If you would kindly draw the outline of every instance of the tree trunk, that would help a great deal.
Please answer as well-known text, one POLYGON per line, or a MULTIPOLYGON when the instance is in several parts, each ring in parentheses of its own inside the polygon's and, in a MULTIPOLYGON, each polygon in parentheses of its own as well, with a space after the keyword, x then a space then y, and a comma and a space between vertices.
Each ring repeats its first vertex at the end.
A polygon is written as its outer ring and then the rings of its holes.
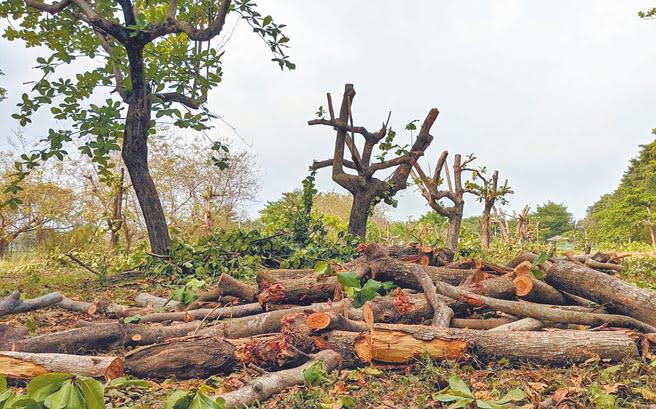
POLYGON ((130 65, 130 76, 132 83, 132 89, 129 96, 129 105, 125 125, 122 157, 130 176, 131 182, 140 205, 148 233, 151 250, 157 254, 168 254, 171 242, 163 209, 154 183, 148 169, 148 146, 147 142, 150 125, 152 100, 148 86, 145 82, 143 59, 143 48, 128 47, 128 57, 130 65))
POLYGON ((491 207, 487 203, 484 207, 481 219, 480 226, 481 243, 481 247, 486 250, 489 248, 490 240, 490 217, 491 207))
POLYGON ((35 353, 0 351, 0 374, 11 379, 29 379, 44 374, 54 372, 62 372, 97 378, 103 377, 110 380, 124 375, 122 358, 105 356, 88 356, 48 353, 43 354, 35 353))
POLYGON ((584 265, 580 265, 569 261, 558 261, 547 269, 546 282, 559 289, 588 299, 605 306, 609 311, 630 316, 651 325, 656 327, 656 293, 647 289, 642 289, 620 279, 592 269, 584 265))
POLYGON ((462 206, 455 208, 454 214, 450 215, 448 219, 449 223, 447 231, 447 247, 455 253, 457 253, 458 243, 463 214, 462 206))
POLYGON ((353 200, 349 220, 349 233, 355 236, 361 237, 364 241, 366 237, 367 223, 369 215, 369 211, 373 200, 373 195, 367 191, 353 193, 353 200))

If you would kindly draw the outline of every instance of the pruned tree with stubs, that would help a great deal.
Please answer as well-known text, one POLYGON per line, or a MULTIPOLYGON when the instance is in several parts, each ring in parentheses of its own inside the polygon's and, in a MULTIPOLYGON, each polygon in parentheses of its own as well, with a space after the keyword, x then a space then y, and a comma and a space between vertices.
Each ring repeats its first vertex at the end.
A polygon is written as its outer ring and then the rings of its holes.
POLYGON ((463 160, 460 154, 455 154, 452 167, 453 177, 452 177, 447 163, 448 151, 443 151, 438 160, 432 175, 424 171, 418 162, 414 164, 413 175, 419 187, 423 197, 427 200, 429 206, 439 214, 447 218, 449 223, 447 233, 447 247, 455 252, 458 246, 458 242, 464 209, 464 195, 468 192, 463 183, 463 172, 467 170, 466 166, 476 159, 473 155, 469 155, 463 160), (444 171, 447 186, 443 187, 444 180, 441 175, 444 171), (444 205, 443 200, 449 201, 452 205, 444 205))
MULTIPOLYGON (((326 125, 336 130, 335 146, 333 157, 327 160, 315 161, 310 168, 314 170, 327 167, 332 167, 332 179, 343 188, 350 192, 353 197, 349 220, 349 233, 365 238, 368 218, 376 204, 382 201, 393 205, 393 195, 407 187, 407 181, 413 166, 424 153, 434 138, 429 132, 439 113, 436 108, 432 108, 427 115, 412 146, 408 149, 393 144, 394 134, 389 125, 389 116, 379 131, 373 133, 361 126, 354 126, 351 108, 356 93, 352 84, 346 84, 338 117, 335 115, 331 94, 327 93, 327 102, 329 118, 321 118, 308 121, 308 125, 326 125), (378 171, 390 170, 391 174, 383 179, 374 176, 378 171), (356 134, 363 137, 364 143, 361 151, 356 144, 356 134), (385 153, 394 148, 396 157, 385 160, 385 153), (377 161, 371 161, 375 149, 382 150, 382 154, 376 157, 377 161), (346 170, 354 171, 349 174, 346 170)), ((324 113, 321 107, 319 113, 324 113)))
POLYGON ((494 171, 491 177, 486 176, 486 170, 484 167, 479 169, 465 169, 472 172, 472 180, 466 182, 466 191, 478 197, 478 200, 483 203, 483 207, 482 216, 480 222, 480 233, 481 245, 483 249, 489 248, 490 240, 490 232, 491 214, 496 202, 503 205, 507 204, 507 195, 514 193, 508 185, 508 179, 504 181, 503 185, 499 186, 499 174, 498 169, 494 171))
MULTIPOLYGON (((159 0, 61 0, 51 3, 38 0, 13 0, 0 2, 0 18, 5 19, 3 38, 24 41, 29 48, 39 46, 50 54, 36 58, 37 77, 31 92, 23 94, 14 117, 23 127, 29 124, 38 110, 47 109, 65 128, 48 130, 40 147, 22 155, 16 166, 15 181, 4 190, 10 196, 3 204, 16 209, 20 203, 20 181, 45 160, 55 157, 61 160, 67 153, 67 148, 72 144, 95 163, 101 176, 111 176, 110 152, 120 150, 143 215, 152 251, 159 254, 167 253, 171 242, 164 210, 148 165, 148 139, 156 130, 156 121, 167 121, 177 127, 200 131, 210 128, 212 119, 217 117, 206 106, 208 92, 222 81, 223 31, 228 15, 236 15, 245 20, 264 41, 273 54, 273 60, 282 68, 295 69, 285 52, 289 39, 281 32, 285 26, 274 22, 271 16, 258 13, 256 4, 248 0, 197 1, 159 0)), ((216 141, 211 149, 220 155, 226 152, 225 146, 216 141)))

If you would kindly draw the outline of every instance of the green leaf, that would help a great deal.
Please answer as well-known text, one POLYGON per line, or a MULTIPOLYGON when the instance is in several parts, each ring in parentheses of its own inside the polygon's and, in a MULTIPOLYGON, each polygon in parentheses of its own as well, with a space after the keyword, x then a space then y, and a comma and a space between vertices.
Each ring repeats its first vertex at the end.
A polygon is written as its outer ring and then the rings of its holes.
POLYGON ((135 315, 127 317, 126 317, 123 319, 124 323, 128 324, 131 323, 138 323, 141 319, 142 317, 139 315, 135 315))
POLYGON ((0 375, 0 392, 5 392, 3 391, 7 390, 7 382, 6 378, 2 375, 0 375))
POLYGON ((541 252, 537 258, 533 263, 533 266, 538 266, 544 263, 548 258, 548 254, 545 252, 541 252))
POLYGON ((513 401, 516 402, 524 400, 526 397, 526 395, 524 391, 518 388, 514 388, 507 392, 501 399, 494 401, 496 403, 505 403, 513 401))
POLYGON ((596 409, 616 409, 616 398, 612 395, 603 390, 600 386, 599 383, 595 382, 589 387, 589 391, 591 395, 591 400, 594 405, 596 409))
POLYGON ((432 398, 441 402, 452 402, 462 400, 466 400, 471 401, 470 399, 459 396, 453 395, 446 393, 442 393, 444 394, 433 394, 432 398))
POLYGON ((316 361, 307 368, 303 370, 303 377, 306 384, 315 386, 319 384, 321 380, 325 378, 325 372, 323 368, 323 365, 321 361, 316 361))
POLYGON ((84 402, 80 393, 73 383, 71 379, 65 381, 58 391, 48 396, 44 401, 44 406, 50 409, 84 409, 84 402))
POLYGON ((134 379, 127 376, 116 378, 111 381, 107 387, 107 389, 119 389, 123 387, 130 386, 134 386, 138 387, 147 388, 151 385, 145 380, 141 379, 134 379))
POLYGON ((98 381, 89 377, 80 376, 75 379, 86 404, 86 409, 105 409, 104 398, 104 390, 102 384, 98 381))
POLYGON ((8 389, 4 390, 5 391, 0 392, 0 408, 3 408, 3 402, 7 401, 8 399, 12 398, 13 393, 12 390, 8 389))
POLYGON ((377 296, 378 290, 382 288, 382 283, 379 281, 373 279, 369 279, 363 286, 361 291, 367 300, 371 300, 377 296))
POLYGON ((544 272, 541 269, 537 268, 532 268, 531 271, 536 279, 541 280, 543 280, 545 275, 544 276, 544 272))
POLYGON ((346 287, 359 288, 361 287, 360 280, 359 276, 354 272, 348 271, 346 272, 341 272, 337 273, 337 278, 339 283, 346 287))
POLYGON ((329 262, 327 261, 320 261, 318 262, 317 262, 314 269, 317 274, 321 276, 322 275, 331 275, 333 274, 333 270, 329 262))
POLYGON ((209 398, 208 396, 201 392, 197 392, 194 397, 190 405, 189 404, 189 409, 222 409, 218 402, 209 398))
POLYGON ((32 379, 27 386, 27 396, 39 402, 44 402, 47 397, 60 389, 64 383, 72 378, 72 374, 62 373, 50 373, 48 374, 40 375, 32 379))
POLYGON ((175 391, 168 397, 165 405, 165 409, 187 409, 191 402, 193 397, 190 391, 175 391))
POLYGON ((449 387, 451 392, 455 392, 459 395, 465 397, 474 399, 475 397, 471 392, 471 391, 464 381, 460 377, 456 375, 452 375, 448 380, 449 387))
POLYGON ((4 409, 42 409, 42 406, 36 401, 24 395, 17 395, 12 397, 5 402, 4 406, 0 405, 4 409))

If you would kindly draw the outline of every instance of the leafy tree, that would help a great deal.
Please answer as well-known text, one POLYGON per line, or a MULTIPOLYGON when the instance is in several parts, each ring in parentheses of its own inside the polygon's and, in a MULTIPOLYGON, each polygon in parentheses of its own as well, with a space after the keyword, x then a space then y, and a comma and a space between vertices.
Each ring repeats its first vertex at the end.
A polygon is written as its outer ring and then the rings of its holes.
POLYGON ((547 239, 554 236, 559 235, 571 229, 572 215, 564 204, 547 201, 549 202, 537 206, 536 210, 533 216, 539 220, 540 233, 541 239, 547 239))
MULTIPOLYGON (((73 208, 73 192, 69 189, 61 187, 54 183, 42 178, 39 172, 34 172, 24 183, 22 195, 23 199, 22 203, 13 208, 5 207, 0 209, 0 258, 4 257, 9 247, 21 236, 27 233, 42 230, 48 227, 56 227, 66 223, 67 219, 73 208)), ((4 160, 4 168, 0 170, 0 187, 4 187, 7 176, 11 171, 11 166, 4 160)), ((1 194, 0 199, 5 199, 6 194, 1 194)))
MULTIPOLYGON (((271 16, 261 16, 252 0, 194 1, 162 0, 95 0, 61 0, 51 4, 36 0, 10 0, 0 3, 0 18, 9 19, 3 36, 9 40, 23 40, 28 47, 42 46, 52 51, 49 56, 36 58, 37 67, 42 73, 30 93, 22 96, 18 113, 12 115, 24 126, 31 122, 34 113, 47 106, 55 118, 71 125, 66 129, 50 129, 40 149, 23 155, 17 165, 17 180, 5 190, 10 196, 4 203, 15 208, 20 203, 18 183, 42 161, 54 157, 61 159, 66 153, 66 145, 75 141, 80 151, 94 160, 102 177, 110 177, 112 163, 109 159, 109 152, 120 150, 143 214, 152 250, 158 253, 165 253, 171 244, 164 211, 148 167, 148 136, 155 132, 155 119, 166 119, 179 128, 207 129, 213 116, 206 106, 208 91, 219 83, 222 77, 220 42, 211 42, 221 34, 229 13, 235 13, 245 20, 266 43, 274 54, 273 60, 282 68, 295 69, 285 52, 289 39, 281 31, 284 25, 275 24, 271 16), (75 64, 79 71, 73 78, 57 75, 61 66, 75 64)), ((224 145, 216 144, 212 148, 218 155, 217 162, 221 167, 224 145)))
POLYGON ((591 238, 596 241, 614 242, 651 241, 652 245, 656 245, 656 235, 654 231, 652 212, 656 209, 656 140, 643 146, 637 158, 633 158, 618 187, 614 192, 604 195, 588 209, 589 233, 591 238))

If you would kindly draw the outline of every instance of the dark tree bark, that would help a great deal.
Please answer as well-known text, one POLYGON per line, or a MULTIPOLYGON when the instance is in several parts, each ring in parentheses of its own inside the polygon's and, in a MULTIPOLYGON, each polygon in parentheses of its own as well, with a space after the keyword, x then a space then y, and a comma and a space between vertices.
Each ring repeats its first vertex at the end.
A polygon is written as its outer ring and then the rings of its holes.
POLYGON ((483 170, 473 169, 466 169, 471 171, 480 182, 480 184, 472 183, 467 191, 479 197, 483 203, 483 210, 480 225, 481 246, 485 249, 489 248, 490 240, 490 229, 491 213, 497 200, 504 197, 504 195, 513 193, 508 186, 507 179, 501 187, 498 186, 498 170, 494 171, 492 177, 489 179, 483 175, 483 170))
POLYGON ((148 131, 150 127, 151 111, 152 102, 150 92, 145 80, 143 53, 143 46, 127 47, 130 66, 130 76, 132 83, 132 90, 128 98, 129 106, 125 124, 124 139, 122 150, 122 158, 128 170, 133 187, 141 208, 148 233, 151 249, 154 253, 161 254, 168 253, 171 242, 163 209, 154 183, 148 169, 148 131))
POLYGON ((351 193, 353 199, 349 221, 349 233, 364 238, 366 234, 366 226, 370 211, 375 204, 386 197, 390 197, 407 187, 407 180, 413 165, 424 152, 433 139, 429 132, 438 114, 438 110, 434 108, 430 110, 410 151, 392 159, 371 163, 371 156, 375 147, 388 134, 387 122, 378 132, 372 133, 363 127, 353 125, 351 106, 356 93, 352 84, 346 84, 338 117, 335 117, 331 94, 327 95, 330 119, 317 119, 308 121, 308 125, 327 125, 336 129, 335 148, 333 158, 322 161, 315 161, 312 166, 314 170, 326 167, 332 167, 332 180, 351 193), (395 170, 389 178, 382 180, 374 177, 376 171, 393 168, 395 170), (364 136, 365 142, 361 153, 355 144, 355 134, 364 136), (344 159, 347 147, 352 160, 344 159), (345 173, 344 167, 354 170, 356 174, 345 173))

